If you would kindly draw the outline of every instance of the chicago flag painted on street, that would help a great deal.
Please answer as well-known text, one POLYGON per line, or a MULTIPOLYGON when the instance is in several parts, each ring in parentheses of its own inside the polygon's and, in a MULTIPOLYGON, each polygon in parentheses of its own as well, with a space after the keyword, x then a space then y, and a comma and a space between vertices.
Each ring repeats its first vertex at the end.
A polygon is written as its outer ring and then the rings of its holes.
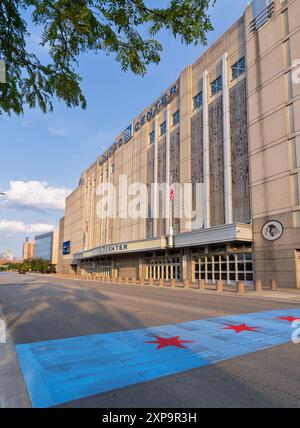
POLYGON ((300 308, 238 315, 230 315, 222 317, 134 330, 109 333, 17 345, 16 349, 33 407, 48 407, 163 377, 198 368, 286 343, 291 341, 292 333, 292 320, 300 320, 300 308))

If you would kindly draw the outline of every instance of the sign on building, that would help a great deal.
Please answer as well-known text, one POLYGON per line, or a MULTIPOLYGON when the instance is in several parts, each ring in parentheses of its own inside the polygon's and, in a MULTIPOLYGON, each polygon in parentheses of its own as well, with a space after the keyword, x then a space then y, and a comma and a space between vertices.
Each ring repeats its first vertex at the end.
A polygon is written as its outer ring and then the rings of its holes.
POLYGON ((71 242, 69 241, 65 242, 63 244, 63 255, 69 255, 71 252, 71 242))

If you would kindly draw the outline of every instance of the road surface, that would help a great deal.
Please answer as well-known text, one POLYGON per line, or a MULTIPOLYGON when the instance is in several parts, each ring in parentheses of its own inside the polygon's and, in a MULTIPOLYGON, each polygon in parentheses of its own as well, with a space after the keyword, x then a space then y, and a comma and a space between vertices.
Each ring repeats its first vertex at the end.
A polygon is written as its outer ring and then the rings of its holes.
MULTIPOLYGON (((269 311, 278 311, 279 315, 299 314, 300 300, 273 298, 239 296, 233 293, 220 295, 216 292, 202 292, 190 290, 173 290, 161 288, 78 281, 32 275, 23 276, 3 273, 0 277, 0 306, 12 340, 21 362, 23 357, 21 345, 25 344, 31 352, 42 352, 51 343, 55 344, 56 352, 61 352, 60 346, 72 343, 72 338, 91 338, 113 341, 118 337, 126 340, 129 331, 138 330, 138 334, 150 333, 147 328, 169 325, 170 330, 179 323, 184 323, 185 328, 196 325, 200 326, 209 319, 223 320, 232 318, 233 325, 244 314, 251 314, 251 321, 269 311), (38 342, 47 342, 42 348, 38 342)), ((156 375, 143 382, 137 382, 121 388, 110 383, 107 392, 97 393, 97 386, 91 389, 91 394, 75 400, 68 401, 63 391, 59 390, 57 377, 54 372, 59 371, 61 377, 62 366, 57 363, 57 371, 53 362, 48 377, 50 386, 55 383, 53 389, 57 394, 57 407, 95 407, 99 408, 154 407, 164 408, 203 407, 300 407, 300 345, 287 342, 254 352, 250 349, 243 355, 191 369, 186 369, 170 375, 156 375)), ((175 363, 179 352, 189 352, 188 348, 193 349, 194 344, 186 343, 183 350, 173 346, 161 350, 143 340, 139 346, 145 346, 146 352, 169 352, 170 364, 173 358, 175 363)), ((219 335, 222 341, 225 334, 232 334, 229 340, 248 336, 252 342, 257 333, 249 331, 238 334, 234 331, 226 331, 223 327, 219 335)), ((107 363, 106 378, 108 384, 114 367, 103 359, 103 371, 107 363)), ((43 393, 40 384, 35 392, 33 386, 29 386, 29 393, 39 398, 43 393)), ((78 375, 73 390, 80 398, 78 375)), ((275 327, 284 327, 271 315, 275 327)), ((26 363, 22 361, 23 374, 26 378, 26 363)), ((76 359, 68 354, 76 367, 76 359)), ((251 325, 257 327, 254 320, 251 325)), ((75 355, 81 349, 75 349, 75 355)))

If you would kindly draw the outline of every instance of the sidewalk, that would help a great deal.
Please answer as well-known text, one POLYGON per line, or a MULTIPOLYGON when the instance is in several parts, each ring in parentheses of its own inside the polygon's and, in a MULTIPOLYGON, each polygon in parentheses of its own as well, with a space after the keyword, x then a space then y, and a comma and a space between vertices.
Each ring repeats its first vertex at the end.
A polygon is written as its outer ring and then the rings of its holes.
POLYGON ((196 284, 190 284, 189 287, 184 287, 182 283, 178 283, 177 287, 172 287, 169 285, 160 286, 157 284, 150 285, 146 283, 141 285, 137 282, 136 284, 110 280, 111 281, 105 281, 98 279, 87 279, 69 278, 65 275, 55 274, 50 274, 45 277, 52 277, 69 281, 84 282, 91 282, 104 284, 108 285, 111 284, 134 287, 159 288, 164 288, 175 291, 190 291, 202 294, 217 294, 220 296, 229 296, 239 298, 243 298, 258 299, 276 301, 280 300, 294 303, 300 305, 300 289, 286 288, 280 288, 275 291, 264 287, 262 292, 256 292, 253 286, 245 286, 245 294, 239 294, 234 286, 223 285, 223 292, 216 291, 216 285, 212 284, 206 284, 205 290, 200 290, 194 286, 196 284))
MULTIPOLYGON (((6 333, 6 343, 4 344, 0 343, 0 408, 30 408, 31 404, 24 381, 23 377, 20 370, 15 348, 7 328, 6 333)), ((5 321, 0 307, 0 319, 5 321)))

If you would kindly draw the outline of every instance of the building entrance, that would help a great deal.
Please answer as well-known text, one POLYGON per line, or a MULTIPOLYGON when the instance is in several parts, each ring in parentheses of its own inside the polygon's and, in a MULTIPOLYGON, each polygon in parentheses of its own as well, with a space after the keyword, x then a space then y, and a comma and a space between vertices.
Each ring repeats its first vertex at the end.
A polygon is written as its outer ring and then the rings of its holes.
POLYGON ((167 258, 163 257, 163 258, 152 259, 148 261, 147 268, 147 279, 159 280, 160 279, 169 280, 173 279, 180 280, 182 276, 181 275, 181 265, 179 257, 172 258, 172 257, 167 258))
POLYGON ((252 286, 254 280, 253 259, 253 253, 249 252, 248 253, 228 254, 209 255, 198 257, 194 257, 193 261, 194 267, 193 277, 194 281, 200 279, 204 279, 206 283, 215 283, 219 280, 223 280, 226 283, 235 285, 238 281, 242 281, 252 286))

